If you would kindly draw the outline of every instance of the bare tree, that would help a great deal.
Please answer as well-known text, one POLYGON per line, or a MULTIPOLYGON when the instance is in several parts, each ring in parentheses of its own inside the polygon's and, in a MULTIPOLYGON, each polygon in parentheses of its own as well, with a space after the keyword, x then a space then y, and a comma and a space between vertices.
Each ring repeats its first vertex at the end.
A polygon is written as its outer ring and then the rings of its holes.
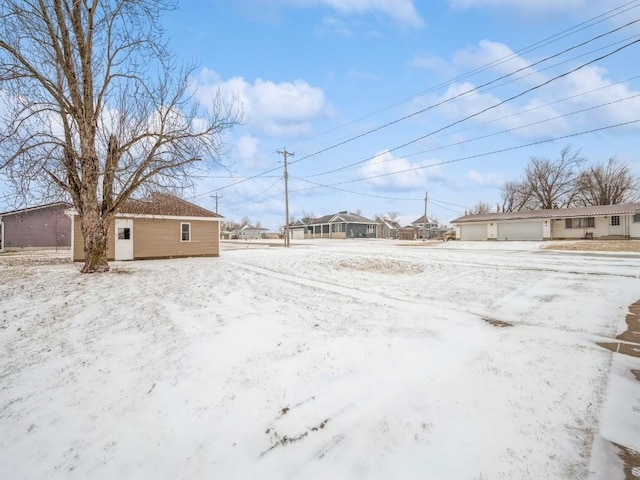
POLYGON ((569 146, 562 148, 559 159, 552 161, 547 158, 532 157, 526 169, 524 181, 530 192, 531 196, 532 207, 536 209, 564 208, 575 204, 577 194, 576 183, 580 172, 580 168, 585 159, 581 156, 579 150, 573 152, 569 146))
POLYGON ((392 221, 394 222, 397 221, 400 215, 401 214, 397 211, 388 211, 387 214, 387 218, 392 221))
POLYGON ((592 166, 584 170, 579 176, 577 180, 577 203, 584 206, 609 205, 635 201, 639 198, 638 179, 631 172, 628 165, 621 163, 614 158, 610 158, 606 163, 592 166))
POLYGON ((314 215, 313 213, 305 210, 302 211, 302 216, 301 221, 305 224, 307 224, 313 219, 314 215))
POLYGON ((248 216, 244 216, 240 221, 241 228, 242 227, 243 227, 250 224, 250 220, 248 216))
POLYGON ((533 203, 531 191, 526 183, 522 181, 506 181, 501 190, 502 200, 502 212, 512 212, 533 209, 532 204, 533 203))
POLYGON ((85 263, 82 272, 108 271, 107 244, 110 223, 116 212, 135 193, 163 189, 180 189, 190 185, 200 162, 220 163, 224 134, 241 120, 235 100, 225 101, 220 94, 205 110, 195 102, 189 79, 195 67, 177 65, 167 49, 159 19, 175 3, 170 0, 3 0, 0 4, 0 104, 0 168, 12 184, 16 195, 36 195, 43 198, 60 192, 71 199, 79 216, 84 243, 85 263))
POLYGON ((482 201, 478 201, 471 211, 470 214, 484 214, 491 213, 491 206, 486 202, 482 201))

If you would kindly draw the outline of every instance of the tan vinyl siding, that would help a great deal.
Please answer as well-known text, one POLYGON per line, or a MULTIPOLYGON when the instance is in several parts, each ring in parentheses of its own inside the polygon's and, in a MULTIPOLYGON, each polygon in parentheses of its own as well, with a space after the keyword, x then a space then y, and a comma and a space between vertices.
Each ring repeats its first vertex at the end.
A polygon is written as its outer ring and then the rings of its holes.
POLYGON ((135 218, 133 227, 134 259, 197 256, 219 256, 219 221, 204 221, 196 220, 135 218), (181 241, 181 223, 189 223, 191 240, 187 242, 181 241))
MULTIPOLYGON (((189 219, 138 218, 122 216, 117 218, 133 218, 134 259, 144 259, 197 256, 219 256, 219 235, 220 222, 189 219), (191 227, 191 242, 181 242, 181 223, 189 223, 191 227)), ((81 233, 79 217, 75 215, 73 224, 74 232, 73 261, 84 261, 84 253, 83 238, 81 233)), ((111 221, 108 240, 108 260, 113 261, 115 257, 115 222, 111 221)))

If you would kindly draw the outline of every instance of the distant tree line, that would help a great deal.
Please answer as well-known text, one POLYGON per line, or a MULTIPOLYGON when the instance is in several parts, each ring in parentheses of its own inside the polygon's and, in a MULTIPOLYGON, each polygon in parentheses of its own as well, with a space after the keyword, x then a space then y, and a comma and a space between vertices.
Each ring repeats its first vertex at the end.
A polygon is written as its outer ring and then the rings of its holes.
MULTIPOLYGON (((509 212, 527 210, 549 209, 582 206, 608 205, 639 201, 638 178, 631 172, 630 167, 613 157, 602 163, 587 165, 587 159, 580 154, 580 150, 573 150, 568 146, 561 150, 559 157, 554 160, 543 157, 531 157, 521 178, 504 182, 501 193, 501 202, 496 205, 496 211, 509 212)), ((480 200, 470 213, 474 214, 489 213, 494 209, 487 203, 480 200)))

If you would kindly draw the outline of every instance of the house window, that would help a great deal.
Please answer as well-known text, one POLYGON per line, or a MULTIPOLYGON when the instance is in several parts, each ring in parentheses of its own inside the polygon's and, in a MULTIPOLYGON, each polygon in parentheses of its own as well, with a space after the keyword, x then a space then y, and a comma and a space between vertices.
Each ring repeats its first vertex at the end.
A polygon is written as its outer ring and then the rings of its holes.
POLYGON ((590 228, 595 228, 595 217, 587 217, 585 218, 569 218, 565 219, 565 229, 590 228))
POLYGON ((616 215, 612 216, 611 217, 611 226, 619 226, 620 224, 620 216, 616 215))
POLYGON ((118 237, 117 235, 118 240, 130 240, 130 228, 126 227, 122 228, 121 226, 119 229, 118 227, 118 237))
POLYGON ((375 225, 370 225, 372 224, 368 225, 367 226, 367 232, 368 234, 372 234, 375 233, 375 225))
POLYGON ((634 214, 633 218, 633 222, 636 223, 640 223, 640 213, 635 213, 637 214, 634 214))
POLYGON ((190 223, 181 223, 181 241, 184 242, 190 242, 190 223))

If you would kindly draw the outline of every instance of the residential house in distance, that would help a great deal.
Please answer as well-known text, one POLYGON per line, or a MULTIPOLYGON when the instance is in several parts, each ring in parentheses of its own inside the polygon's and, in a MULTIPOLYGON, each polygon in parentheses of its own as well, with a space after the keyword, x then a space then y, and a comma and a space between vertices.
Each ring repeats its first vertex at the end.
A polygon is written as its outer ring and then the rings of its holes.
MULTIPOLYGON (((128 260, 207 256, 220 256, 220 224, 223 217, 210 211, 172 195, 163 193, 154 193, 143 199, 130 199, 116 214, 110 228, 110 234, 107 246, 108 260, 128 260)), ((73 261, 84 261, 83 238, 80 226, 80 220, 75 210, 69 210, 68 214, 72 219, 72 235, 71 248, 73 261)))
POLYGON ((378 238, 391 239, 399 239, 399 233, 401 228, 400 224, 396 221, 388 218, 383 218, 376 215, 375 220, 378 224, 378 233, 377 231, 378 238))
POLYGON ((56 202, 33 207, 0 213, 0 252, 15 249, 50 249, 69 248, 71 244, 71 220, 64 212, 72 206, 65 202, 56 202))
POLYGON ((425 223, 425 215, 423 215, 411 223, 411 227, 417 229, 416 234, 416 238, 429 239, 440 239, 447 230, 445 227, 441 226, 435 221, 426 217, 427 221, 425 223))
POLYGON ((451 221, 456 227, 456 236, 461 240, 548 240, 571 239, 640 239, 640 202, 615 205, 578 207, 558 209, 466 215, 451 221))
POLYGON ((244 240, 259 239, 266 235, 269 229, 253 226, 247 224, 238 229, 231 231, 231 239, 239 239, 244 240))
POLYGON ((346 211, 336 213, 317 218, 307 218, 294 222, 289 225, 289 234, 291 239, 302 239, 325 238, 343 239, 350 238, 377 238, 378 225, 375 221, 354 213, 346 211))

